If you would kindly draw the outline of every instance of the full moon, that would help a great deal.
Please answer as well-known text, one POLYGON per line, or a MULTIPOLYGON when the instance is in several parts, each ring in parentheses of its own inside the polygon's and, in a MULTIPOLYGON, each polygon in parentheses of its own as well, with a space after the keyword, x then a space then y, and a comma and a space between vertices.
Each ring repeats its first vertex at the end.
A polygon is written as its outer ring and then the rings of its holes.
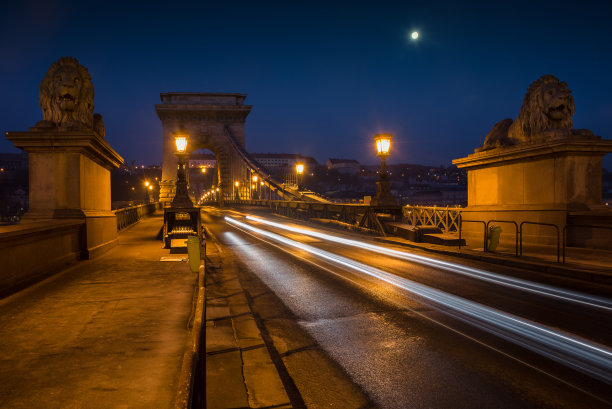
POLYGON ((410 36, 411 36, 411 39, 415 40, 419 37, 419 33, 417 31, 413 31, 415 32, 412 32, 410 36))

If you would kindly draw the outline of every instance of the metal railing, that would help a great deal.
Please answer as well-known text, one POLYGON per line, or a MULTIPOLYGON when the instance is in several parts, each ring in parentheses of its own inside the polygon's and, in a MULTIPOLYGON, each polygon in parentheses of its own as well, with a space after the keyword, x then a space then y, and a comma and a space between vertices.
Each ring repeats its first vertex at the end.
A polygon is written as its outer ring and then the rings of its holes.
POLYGON ((563 263, 565 263, 566 259, 567 234, 567 230, 570 228, 591 228, 598 229, 611 230, 612 232, 612 226, 590 225, 581 224, 577 224, 575 225, 565 225, 563 229, 563 263))
MULTIPOLYGON (((520 256, 524 255, 523 254, 523 225, 525 224, 534 225, 538 225, 554 227, 556 231, 557 235, 557 262, 561 261, 560 260, 560 247, 559 228, 557 225, 549 223, 534 222, 526 221, 521 222, 519 227, 520 235, 520 256)), ((564 245, 564 254, 565 252, 565 243, 564 245)), ((564 230, 565 232, 565 227, 564 230)), ((564 261, 565 263, 565 258, 564 261)))
POLYGON ((462 224, 465 223, 482 223, 484 231, 483 234, 483 251, 487 252, 487 229, 486 222, 478 220, 463 220, 460 216, 459 227, 459 241, 458 248, 459 246, 459 251, 461 250, 462 236, 462 224))
POLYGON ((390 206, 386 207, 365 205, 361 204, 345 204, 314 202, 291 201, 277 200, 260 200, 248 199, 246 200, 229 200, 224 202, 228 204, 269 207, 275 212, 284 216, 301 220, 312 219, 325 219, 347 224, 359 229, 371 232, 379 233, 385 236, 386 232, 380 218, 387 218, 395 221, 401 219, 401 206, 390 206))
MULTIPOLYGON (((557 262, 566 262, 567 233, 568 228, 587 228, 612 230, 611 226, 589 225, 565 225, 562 230, 562 241, 560 237, 560 228, 557 224, 526 221, 520 223, 510 220, 491 220, 487 221, 475 220, 463 220, 461 216, 461 208, 443 207, 402 206, 402 214, 405 220, 413 226, 433 226, 441 228, 446 231, 458 231, 459 239, 458 249, 461 250, 463 223, 478 223, 483 225, 483 251, 487 252, 487 244, 489 225, 493 223, 507 223, 515 226, 515 253, 517 257, 523 255, 523 241, 524 225, 535 225, 548 226, 554 228, 557 234, 557 262), (560 254, 562 250, 562 261, 560 254)), ((268 207, 285 216, 298 219, 321 218, 350 224, 369 231, 386 235, 383 225, 379 219, 380 214, 386 210, 361 204, 346 204, 306 202, 275 200, 228 200, 226 204, 233 204, 268 207)), ((397 214, 390 214, 397 220, 397 214)), ((393 213, 396 209, 389 209, 393 213)))
POLYGON ((404 218, 413 226, 431 226, 438 227, 447 232, 454 231, 459 231, 461 208, 455 207, 439 207, 411 206, 409 205, 402 208, 404 218))
POLYGON ((161 203, 153 203, 140 205, 119 209, 114 211, 117 218, 117 232, 135 223, 143 217, 152 213, 157 209, 161 209, 161 203))

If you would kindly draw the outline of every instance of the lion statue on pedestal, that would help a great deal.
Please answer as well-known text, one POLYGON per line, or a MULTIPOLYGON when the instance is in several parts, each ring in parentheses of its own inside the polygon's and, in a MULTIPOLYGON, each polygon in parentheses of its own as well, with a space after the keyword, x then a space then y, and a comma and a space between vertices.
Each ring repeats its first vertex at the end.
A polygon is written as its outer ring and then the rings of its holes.
POLYGON ((590 130, 572 130, 573 122, 572 117, 575 110, 573 97, 565 82, 560 82, 554 75, 544 75, 530 85, 527 91, 518 116, 515 120, 508 118, 496 123, 486 137, 483 146, 475 150, 476 152, 500 147, 512 146, 521 143, 545 142, 549 140, 566 138, 576 135, 593 135, 590 130))
POLYGON ((39 87, 39 102, 43 115, 43 120, 36 124, 35 128, 55 128, 68 131, 94 131, 100 138, 104 138, 105 134, 103 120, 100 114, 94 114, 94 90, 90 75, 86 67, 80 65, 77 59, 72 57, 62 57, 51 65, 39 87))

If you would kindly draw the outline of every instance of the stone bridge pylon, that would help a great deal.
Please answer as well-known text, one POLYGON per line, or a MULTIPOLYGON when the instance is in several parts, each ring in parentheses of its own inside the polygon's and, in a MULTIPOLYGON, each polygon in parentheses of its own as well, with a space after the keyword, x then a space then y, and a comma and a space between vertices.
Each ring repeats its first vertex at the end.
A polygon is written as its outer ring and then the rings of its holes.
POLYGON ((244 124, 252 106, 243 104, 247 95, 235 93, 205 93, 173 92, 161 94, 161 104, 155 104, 157 114, 162 122, 163 130, 163 149, 162 180, 160 184, 160 202, 171 201, 174 195, 177 166, 176 148, 173 134, 179 130, 189 134, 187 152, 190 153, 199 149, 208 149, 216 155, 220 199, 226 200, 235 198, 236 192, 234 185, 235 181, 239 181, 241 187, 249 184, 249 169, 234 147, 235 142, 245 150, 244 124))

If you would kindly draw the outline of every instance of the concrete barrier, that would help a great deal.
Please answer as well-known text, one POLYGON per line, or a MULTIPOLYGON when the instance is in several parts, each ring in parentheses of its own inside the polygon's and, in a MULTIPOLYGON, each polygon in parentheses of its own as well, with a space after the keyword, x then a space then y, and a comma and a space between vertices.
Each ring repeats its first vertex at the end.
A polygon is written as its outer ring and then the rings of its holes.
POLYGON ((47 220, 43 222, 32 222, 0 227, 0 297, 5 296, 55 273, 82 258, 82 252, 86 249, 85 240, 85 220, 47 220))

